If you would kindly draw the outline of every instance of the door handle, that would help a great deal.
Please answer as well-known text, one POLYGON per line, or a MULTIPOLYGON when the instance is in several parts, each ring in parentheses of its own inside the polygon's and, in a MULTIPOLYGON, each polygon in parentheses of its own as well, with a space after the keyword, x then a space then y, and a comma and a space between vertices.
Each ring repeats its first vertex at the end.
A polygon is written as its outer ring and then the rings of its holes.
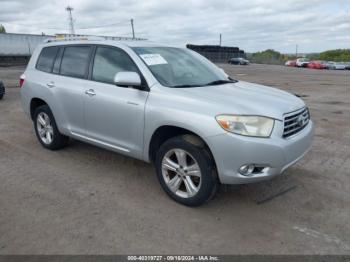
POLYGON ((85 93, 86 94, 90 96, 95 96, 96 94, 94 90, 92 89, 88 89, 90 90, 86 90, 85 93))
POLYGON ((55 85, 53 81, 50 82, 46 84, 49 88, 53 88, 55 85))

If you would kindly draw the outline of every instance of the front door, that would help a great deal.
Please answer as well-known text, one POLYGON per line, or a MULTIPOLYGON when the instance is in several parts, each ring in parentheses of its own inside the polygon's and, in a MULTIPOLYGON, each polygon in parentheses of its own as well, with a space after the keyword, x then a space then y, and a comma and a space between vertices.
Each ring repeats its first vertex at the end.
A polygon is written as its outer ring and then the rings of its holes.
POLYGON ((84 97, 84 109, 86 128, 86 133, 89 139, 101 145, 135 157, 142 157, 143 146, 144 114, 145 105, 149 92, 130 88, 119 87, 114 84, 114 77, 116 73, 123 71, 129 71, 138 72, 137 66, 125 52, 118 48, 100 46, 96 48, 91 75, 91 81, 85 86, 84 97))

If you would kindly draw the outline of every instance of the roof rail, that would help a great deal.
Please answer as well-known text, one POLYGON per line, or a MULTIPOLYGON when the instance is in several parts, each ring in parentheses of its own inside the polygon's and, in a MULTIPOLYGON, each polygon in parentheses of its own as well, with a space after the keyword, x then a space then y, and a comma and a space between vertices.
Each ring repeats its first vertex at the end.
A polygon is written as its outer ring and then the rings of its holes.
POLYGON ((84 35, 63 34, 62 34, 56 34, 54 38, 47 39, 43 42, 48 43, 52 42, 69 41, 89 40, 93 41, 112 40, 119 41, 132 40, 137 41, 148 40, 146 39, 140 38, 124 37, 104 36, 84 35))

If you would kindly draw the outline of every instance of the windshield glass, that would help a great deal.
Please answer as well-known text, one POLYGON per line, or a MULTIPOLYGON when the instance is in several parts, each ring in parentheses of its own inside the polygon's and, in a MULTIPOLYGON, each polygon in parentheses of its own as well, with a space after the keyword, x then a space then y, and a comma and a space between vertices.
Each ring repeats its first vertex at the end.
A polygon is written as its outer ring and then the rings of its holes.
POLYGON ((168 47, 134 47, 133 49, 145 63, 156 78, 163 86, 172 87, 195 87, 235 82, 227 76, 224 72, 206 59, 198 54, 188 49, 168 47))

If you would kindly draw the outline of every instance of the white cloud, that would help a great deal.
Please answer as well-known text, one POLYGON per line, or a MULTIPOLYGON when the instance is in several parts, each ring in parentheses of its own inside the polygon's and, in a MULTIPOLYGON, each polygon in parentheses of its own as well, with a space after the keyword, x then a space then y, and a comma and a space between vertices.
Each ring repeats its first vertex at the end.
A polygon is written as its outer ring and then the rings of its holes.
POLYGON ((43 32, 50 34, 68 31, 67 13, 64 8, 69 4, 74 7, 75 27, 79 28, 94 27, 100 25, 116 24, 114 26, 91 29, 76 29, 77 33, 131 36, 130 19, 134 17, 136 36, 143 37, 156 41, 182 46, 187 43, 204 44, 218 44, 219 34, 223 33, 223 45, 238 46, 247 51, 255 51, 270 48, 285 52, 293 52, 297 43, 302 52, 313 52, 336 48, 349 48, 350 10, 350 2, 346 0, 340 1, 316 0, 256 0, 244 1, 220 0, 190 0, 184 1, 156 0, 105 0, 101 1, 91 0, 56 0, 52 1, 36 0, 29 1, 22 0, 0 1, 0 22, 6 26, 8 32, 37 33, 43 32))

